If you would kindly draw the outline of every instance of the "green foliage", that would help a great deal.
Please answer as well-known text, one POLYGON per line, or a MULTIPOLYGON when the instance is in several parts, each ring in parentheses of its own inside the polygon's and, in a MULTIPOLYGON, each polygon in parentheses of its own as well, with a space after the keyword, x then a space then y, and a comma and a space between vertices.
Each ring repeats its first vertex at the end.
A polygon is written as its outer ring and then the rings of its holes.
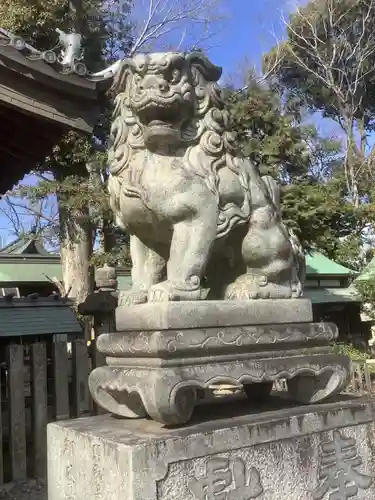
POLYGON ((287 30, 287 40, 280 46, 276 47, 265 57, 264 66, 266 70, 274 68, 273 75, 278 83, 302 99, 316 110, 322 110, 324 115, 337 119, 341 119, 344 110, 349 111, 357 119, 364 119, 366 128, 371 127, 374 108, 375 74, 375 40, 373 28, 375 21, 375 4, 366 0, 311 0, 307 5, 298 9, 290 18, 287 30))
MULTIPOLYGON (((84 61, 91 71, 97 71, 106 66, 120 55, 128 51, 132 42, 130 26, 127 22, 131 2, 127 0, 85 0, 78 2, 63 0, 44 1, 13 0, 0 3, 0 15, 5 28, 24 37, 27 41, 40 50, 50 49, 57 45, 58 37, 55 31, 57 27, 65 31, 73 29, 82 33, 84 38, 84 61)), ((111 227, 111 214, 108 207, 105 184, 106 176, 105 167, 101 169, 103 175, 98 177, 105 181, 93 182, 87 169, 88 163, 98 163, 105 166, 106 158, 106 144, 111 113, 111 103, 107 98, 103 104, 103 110, 92 137, 83 136, 71 131, 56 145, 44 162, 35 166, 35 171, 51 173, 54 179, 42 180, 35 186, 19 186, 14 193, 18 197, 24 197, 33 202, 52 195, 57 196, 60 209, 60 217, 74 217, 75 213, 90 214, 90 224, 95 228, 102 226, 103 216, 106 220, 106 229, 111 227)), ((63 239, 64 221, 60 220, 60 238, 63 239)))
POLYGON ((368 151, 370 137, 374 129, 375 95, 375 39, 373 27, 375 20, 375 3, 365 0, 310 0, 310 2, 290 16, 287 28, 287 40, 280 46, 275 47, 264 59, 264 67, 269 71, 273 84, 287 96, 300 99, 312 110, 321 112, 323 116, 335 120, 340 126, 344 134, 345 149, 343 174, 347 188, 347 197, 357 207, 362 204, 372 202, 369 198, 369 187, 372 183, 374 163, 373 159, 374 151, 368 151))
POLYGON ((108 20, 108 12, 102 7, 106 4, 101 0, 84 0, 78 3, 82 3, 82 10, 76 13, 71 6, 76 3, 64 0, 2 0, 0 7, 0 15, 2 27, 21 36, 32 45, 40 50, 52 49, 58 43, 58 36, 56 28, 66 31, 74 29, 84 34, 84 58, 87 63, 97 65, 101 60, 106 42, 107 28, 105 20, 108 20))
POLYGON ((370 354, 359 349, 355 347, 351 344, 339 342, 338 342, 334 344, 334 350, 336 354, 341 354, 347 356, 353 361, 363 361, 367 359, 371 359, 371 354, 370 354))
POLYGON ((104 240, 100 250, 95 253, 92 258, 92 264, 96 267, 100 267, 106 264, 113 266, 131 267, 131 263, 129 239, 129 234, 118 228, 116 228, 112 231, 113 243, 109 248, 106 248, 106 243, 104 240))
POLYGON ((2 0, 0 4, 0 12, 1 24, 3 28, 24 37, 39 49, 48 49, 52 48, 51 41, 57 40, 55 29, 57 26, 63 28, 69 21, 69 3, 65 0, 42 0, 38 1, 22 0, 2 0))
MULTIPOLYGON (((268 73, 271 86, 283 96, 283 100, 302 103, 311 111, 320 112, 322 116, 335 120, 340 126, 343 134, 342 151, 339 155, 333 141, 319 140, 310 151, 314 156, 309 172, 316 181, 307 188, 297 187, 298 197, 304 192, 308 194, 300 207, 301 216, 297 214, 298 226, 308 232, 312 213, 322 220, 313 222, 310 233, 316 245, 332 259, 359 271, 368 260, 363 251, 365 230, 373 226, 375 210, 373 182, 374 160, 374 149, 369 148, 374 127, 375 105, 375 39, 373 27, 375 22, 375 4, 366 0, 310 0, 305 6, 298 9, 290 17, 287 26, 287 39, 280 45, 273 48, 264 58, 264 70, 268 73)), ((292 199, 288 206, 292 208, 292 199)), ((292 213, 291 218, 296 220, 292 213)))
POLYGON ((301 105, 301 101, 284 102, 277 90, 264 84, 260 84, 251 76, 245 90, 239 93, 227 87, 226 93, 229 103, 229 109, 233 118, 243 152, 258 166, 262 174, 270 174, 282 184, 282 210, 283 218, 288 226, 296 232, 305 248, 316 247, 333 257, 339 245, 339 238, 354 234, 363 229, 360 211, 346 200, 346 185, 342 175, 342 147, 340 141, 325 137, 321 137, 313 125, 305 123, 302 118, 306 116, 306 109, 301 105))
MULTIPOLYGON (((368 359, 372 359, 373 356, 369 353, 359 349, 348 343, 340 343, 342 342, 333 344, 334 352, 338 354, 344 355, 349 357, 351 361, 355 362, 356 361, 365 361, 368 359)), ((371 376, 374 376, 375 372, 375 366, 372 364, 368 364, 368 369, 371 376)), ((352 387, 350 383, 348 388, 352 387)))
POLYGON ((356 280, 354 283, 355 287, 362 299, 363 304, 365 304, 366 313, 371 317, 375 319, 375 274, 368 279, 364 280, 356 280))
POLYGON ((226 89, 229 109, 234 121, 234 126, 241 144, 243 153, 259 166, 262 174, 272 175, 284 184, 291 178, 302 178, 306 175, 309 163, 309 157, 304 140, 304 132, 302 128, 295 124, 296 118, 295 113, 290 112, 282 113, 283 109, 279 95, 265 85, 261 85, 251 76, 245 91, 237 92, 230 88, 226 89))
POLYGON ((128 244, 122 245, 117 245, 113 248, 111 252, 105 252, 99 251, 94 253, 92 257, 91 262, 96 268, 101 267, 105 264, 115 267, 118 266, 126 267, 130 267, 131 263, 130 252, 128 244))
POLYGON ((311 180, 306 182, 292 183, 283 189, 282 203, 283 217, 288 226, 298 234, 304 246, 308 248, 312 246, 331 254, 330 248, 337 239, 337 237, 342 235, 342 231, 351 233, 354 229, 355 222, 352 218, 352 205, 344 203, 334 181, 330 181, 321 184, 311 180))

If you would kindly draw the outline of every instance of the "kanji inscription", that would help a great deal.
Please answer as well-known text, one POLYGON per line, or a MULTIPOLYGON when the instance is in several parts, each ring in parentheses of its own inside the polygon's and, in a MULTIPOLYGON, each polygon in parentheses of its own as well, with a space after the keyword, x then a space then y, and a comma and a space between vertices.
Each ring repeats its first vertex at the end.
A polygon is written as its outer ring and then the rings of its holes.
POLYGON ((322 482, 313 493, 314 500, 322 500, 329 493, 328 500, 346 500, 357 495, 359 489, 366 490, 372 485, 373 478, 366 475, 357 469, 362 466, 362 460, 358 453, 355 439, 342 436, 339 431, 333 431, 333 440, 321 444, 321 457, 319 471, 319 478, 322 482))
POLYGON ((263 488, 259 473, 256 469, 252 467, 248 469, 245 462, 240 458, 231 459, 219 458, 212 458, 206 464, 202 475, 189 483, 189 487, 197 500, 248 500, 255 499, 263 493, 263 488))

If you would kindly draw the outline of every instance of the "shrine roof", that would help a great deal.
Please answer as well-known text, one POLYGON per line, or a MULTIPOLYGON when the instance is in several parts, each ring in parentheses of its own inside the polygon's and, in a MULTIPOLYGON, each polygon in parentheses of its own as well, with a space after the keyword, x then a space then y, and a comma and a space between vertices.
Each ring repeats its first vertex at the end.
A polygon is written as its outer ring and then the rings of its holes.
POLYGON ((94 74, 90 72, 82 60, 72 57, 68 65, 55 50, 38 51, 20 37, 6 30, 0 28, 0 129, 1 135, 0 146, 2 169, 0 177, 0 195, 9 190, 47 156, 66 133, 71 130, 85 134, 91 134, 100 116, 101 104, 106 92, 110 86, 117 67, 116 64, 100 72, 94 74))
POLYGON ((306 255, 307 275, 311 277, 315 275, 318 276, 340 276, 345 277, 354 276, 359 273, 342 265, 330 259, 320 252, 316 251, 312 251, 306 255))

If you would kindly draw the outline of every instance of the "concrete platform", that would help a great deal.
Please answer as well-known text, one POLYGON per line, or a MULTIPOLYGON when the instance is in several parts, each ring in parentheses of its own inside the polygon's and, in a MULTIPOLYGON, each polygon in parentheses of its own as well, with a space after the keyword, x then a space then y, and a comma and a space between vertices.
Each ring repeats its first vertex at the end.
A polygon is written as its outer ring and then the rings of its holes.
POLYGON ((177 500, 343 500, 353 498, 360 500, 375 500, 375 402, 362 399, 341 399, 331 403, 290 407, 290 402, 278 397, 271 397, 265 406, 255 409, 247 402, 199 407, 190 424, 180 428, 167 429, 157 422, 146 419, 136 420, 120 420, 106 415, 48 424, 48 468, 49 500, 177 500))

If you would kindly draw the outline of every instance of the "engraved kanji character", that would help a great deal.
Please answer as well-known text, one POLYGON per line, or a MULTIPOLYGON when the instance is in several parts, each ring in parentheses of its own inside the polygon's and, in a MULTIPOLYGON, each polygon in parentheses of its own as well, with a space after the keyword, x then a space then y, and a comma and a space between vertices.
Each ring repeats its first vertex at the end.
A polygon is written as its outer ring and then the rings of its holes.
POLYGON ((319 471, 319 478, 323 482, 313 493, 314 500, 322 500, 325 495, 329 492, 329 500, 346 500, 357 495, 359 489, 368 489, 372 483, 372 478, 356 470, 362 465, 362 460, 358 455, 355 439, 342 436, 339 431, 333 431, 333 440, 322 444, 322 453, 319 471))
POLYGON ((198 500, 249 500, 257 498, 263 491, 259 473, 254 467, 247 472, 246 466, 243 460, 239 458, 231 460, 220 458, 212 458, 206 465, 206 469, 204 477, 190 482, 190 488, 198 500))

